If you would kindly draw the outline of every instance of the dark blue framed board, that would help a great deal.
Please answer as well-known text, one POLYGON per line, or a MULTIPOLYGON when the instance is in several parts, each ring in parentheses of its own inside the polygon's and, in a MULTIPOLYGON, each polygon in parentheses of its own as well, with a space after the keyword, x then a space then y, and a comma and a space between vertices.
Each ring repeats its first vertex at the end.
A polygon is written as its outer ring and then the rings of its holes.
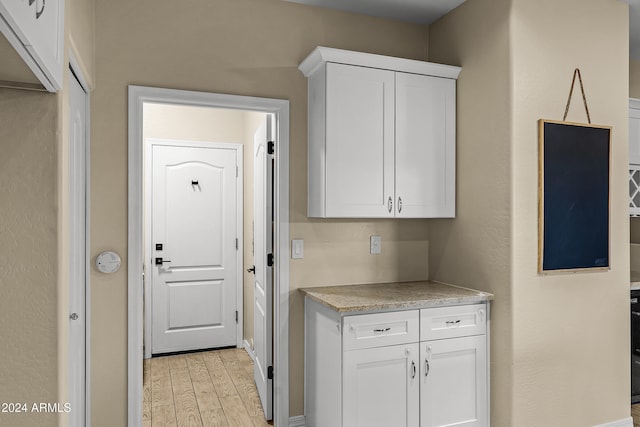
POLYGON ((552 272, 599 269, 608 269, 610 257, 609 196, 611 133, 611 127, 546 120, 539 120, 539 272, 552 272))

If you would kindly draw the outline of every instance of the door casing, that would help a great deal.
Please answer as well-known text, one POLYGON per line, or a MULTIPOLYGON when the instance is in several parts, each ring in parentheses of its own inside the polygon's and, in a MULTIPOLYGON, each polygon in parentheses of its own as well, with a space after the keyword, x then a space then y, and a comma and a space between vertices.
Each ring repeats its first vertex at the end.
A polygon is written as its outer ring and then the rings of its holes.
MULTIPOLYGON (((235 150, 236 154, 238 173, 237 189, 236 193, 237 213, 236 217, 238 244, 236 252, 236 309, 238 313, 238 320, 236 324, 236 346, 243 347, 243 269, 243 211, 243 145, 235 143, 222 143, 152 138, 147 138, 144 143, 145 182, 144 186, 145 226, 145 251, 148 261, 152 252, 152 231, 151 227, 152 205, 151 191, 152 187, 152 149, 154 145, 195 147, 228 149, 235 150)), ((151 295, 152 277, 151 270, 153 266, 145 263, 145 272, 149 272, 144 281, 144 305, 149 308, 144 312, 144 321, 146 326, 144 330, 144 359, 152 358, 152 300, 151 295)))
MULTIPOLYGON (((71 160, 78 153, 72 153, 73 147, 69 146, 69 192, 68 215, 69 239, 73 234, 80 233, 85 236, 85 248, 83 260, 79 261, 79 257, 75 257, 70 253, 68 266, 70 274, 74 271, 84 270, 84 314, 80 320, 84 323, 84 352, 85 356, 84 365, 84 372, 81 379, 84 383, 84 391, 83 396, 74 396, 74 388, 71 382, 71 365, 75 363, 71 357, 71 350, 79 345, 69 337, 68 346, 69 350, 68 357, 69 395, 70 401, 76 401, 81 397, 84 401, 84 423, 78 426, 90 426, 91 410, 90 351, 91 346, 90 335, 90 321, 91 317, 90 304, 90 226, 90 97, 89 86, 81 71, 81 69, 73 51, 70 50, 68 68, 70 80, 75 78, 85 93, 85 124, 83 167, 71 160), (73 185, 72 179, 82 179, 84 183, 83 189, 73 185), (77 215, 84 215, 84 230, 77 226, 83 222, 78 220, 77 215), (84 191, 84 197, 79 193, 84 191), (82 261, 81 267, 77 264, 82 261), (84 205, 80 202, 84 199, 84 205)), ((73 278, 69 276, 69 296, 73 291, 73 278)), ((68 308, 64 313, 64 320, 70 321, 69 317, 71 313, 68 308)), ((70 421, 70 427, 77 425, 70 421)), ((70 129, 68 137, 71 138, 70 129)))
POLYGON ((143 296, 143 162, 143 104, 148 103, 161 103, 193 106, 250 110, 274 114, 276 122, 274 221, 276 229, 274 237, 274 290, 274 335, 274 426, 279 427, 289 426, 289 260, 290 256, 289 239, 289 100, 209 93, 130 85, 128 91, 128 271, 128 426, 140 426, 142 422, 143 296))

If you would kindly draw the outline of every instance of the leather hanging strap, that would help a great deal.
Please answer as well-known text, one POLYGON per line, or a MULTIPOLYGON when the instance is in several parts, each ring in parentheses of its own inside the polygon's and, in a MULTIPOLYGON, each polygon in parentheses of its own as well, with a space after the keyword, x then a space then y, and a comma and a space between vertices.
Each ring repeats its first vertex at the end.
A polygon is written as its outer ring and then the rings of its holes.
POLYGON ((574 72, 572 81, 570 91, 565 110, 563 121, 566 121, 566 119, 570 105, 572 94, 574 87, 575 81, 577 75, 579 82, 580 86, 584 105, 587 115, 588 123, 591 124, 590 114, 589 111, 585 93, 580 71, 577 67, 574 72))

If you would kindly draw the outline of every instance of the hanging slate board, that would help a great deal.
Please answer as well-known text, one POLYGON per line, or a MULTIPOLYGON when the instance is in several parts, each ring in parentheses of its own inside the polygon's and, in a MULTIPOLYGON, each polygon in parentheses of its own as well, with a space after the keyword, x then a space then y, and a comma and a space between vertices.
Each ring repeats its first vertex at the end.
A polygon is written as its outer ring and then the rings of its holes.
POLYGON ((609 269, 609 201, 610 147, 611 127, 599 126, 547 120, 539 120, 539 271, 544 272, 589 269, 609 269))

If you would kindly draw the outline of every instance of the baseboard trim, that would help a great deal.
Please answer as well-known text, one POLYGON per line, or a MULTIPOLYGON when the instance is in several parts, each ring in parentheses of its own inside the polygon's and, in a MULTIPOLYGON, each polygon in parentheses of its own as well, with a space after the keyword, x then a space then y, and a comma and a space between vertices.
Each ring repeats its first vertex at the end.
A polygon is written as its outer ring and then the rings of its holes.
POLYGON ((305 425, 305 419, 304 415, 302 416, 290 417, 289 420, 289 427, 304 427, 305 425))
POLYGON ((633 427, 633 420, 632 416, 627 418, 603 424, 600 424, 593 427, 633 427))
MULTIPOLYGON (((592 427, 634 427, 633 422, 633 417, 623 419, 603 424, 596 425, 592 427)), ((305 416, 297 416, 295 417, 289 417, 289 427, 305 427, 305 416)))
POLYGON ((255 354, 248 341, 247 340, 243 340, 243 347, 247 352, 251 358, 254 363, 255 361, 255 354))

